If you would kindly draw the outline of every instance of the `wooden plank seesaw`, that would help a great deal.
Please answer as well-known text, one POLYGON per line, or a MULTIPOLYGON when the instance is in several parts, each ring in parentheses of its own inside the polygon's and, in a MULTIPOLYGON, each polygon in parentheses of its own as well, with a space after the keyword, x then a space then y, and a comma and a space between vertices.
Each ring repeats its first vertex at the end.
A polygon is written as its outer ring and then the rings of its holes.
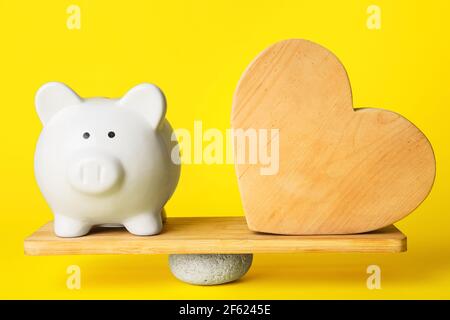
POLYGON ((180 218, 175 217, 167 219, 162 233, 154 236, 134 236, 122 228, 96 228, 88 235, 77 238, 59 238, 54 235, 52 222, 47 223, 26 239, 24 243, 25 255, 72 255, 95 254, 226 254, 325 252, 380 253, 396 253, 406 251, 407 247, 407 238, 402 232, 392 225, 369 233, 344 235, 292 236, 257 233, 249 230, 244 217, 198 217, 180 218))

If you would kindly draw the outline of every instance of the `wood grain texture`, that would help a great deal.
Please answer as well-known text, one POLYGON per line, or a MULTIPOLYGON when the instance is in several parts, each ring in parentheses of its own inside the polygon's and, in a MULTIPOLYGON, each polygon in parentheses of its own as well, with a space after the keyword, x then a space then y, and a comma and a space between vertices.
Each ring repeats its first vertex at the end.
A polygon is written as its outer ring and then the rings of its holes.
POLYGON ((120 228, 99 228, 86 236, 78 238, 57 238, 53 232, 53 225, 50 221, 25 240, 25 254, 30 255, 65 255, 88 254, 185 254, 218 253, 267 253, 322 252, 366 252, 370 253, 385 252, 399 252, 406 251, 406 236, 393 226, 371 233, 354 235, 332 236, 294 236, 272 235, 252 232, 248 228, 244 217, 194 217, 190 218, 168 218, 162 233, 158 235, 145 237, 135 236, 120 228))
POLYGON ((409 121, 394 112, 378 109, 353 109, 351 87, 344 67, 330 51, 314 43, 304 40, 288 40, 276 44, 263 52, 250 65, 241 78, 234 96, 232 115, 232 127, 236 129, 279 129, 279 172, 275 175, 260 175, 260 165, 235 164, 241 196, 249 228, 254 231, 282 234, 347 234, 371 231, 392 224, 408 215, 426 198, 432 187, 435 175, 435 160, 432 148, 424 134, 409 121))

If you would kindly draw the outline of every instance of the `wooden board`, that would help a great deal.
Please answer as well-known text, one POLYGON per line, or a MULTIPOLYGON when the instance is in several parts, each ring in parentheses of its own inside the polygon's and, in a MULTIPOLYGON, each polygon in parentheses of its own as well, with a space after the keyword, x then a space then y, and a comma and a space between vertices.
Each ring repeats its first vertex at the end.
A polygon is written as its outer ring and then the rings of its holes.
POLYGON ((145 237, 135 236, 120 228, 102 228, 96 229, 89 235, 78 238, 57 238, 53 232, 53 225, 50 221, 25 240, 25 254, 30 255, 64 255, 87 254, 190 254, 213 253, 273 253, 316 252, 365 252, 369 253, 386 252, 399 252, 406 251, 406 236, 393 226, 374 232, 365 234, 336 236, 287 236, 256 233, 249 230, 243 217, 212 217, 194 218, 168 218, 162 233, 158 235, 145 237))
MULTIPOLYGON (((351 87, 344 67, 330 51, 314 43, 304 40, 287 40, 274 45, 259 55, 250 65, 240 80, 233 99, 232 124, 233 129, 279 129, 268 144, 279 142, 279 171, 273 175, 261 175, 261 164, 235 163, 241 196, 249 228, 255 231, 284 234, 348 234, 372 231, 394 223, 409 214, 423 201, 430 191, 435 178, 435 159, 431 145, 423 133, 410 122, 397 113, 379 109, 353 109, 351 87)), ((235 153, 239 152, 235 142, 235 153)))

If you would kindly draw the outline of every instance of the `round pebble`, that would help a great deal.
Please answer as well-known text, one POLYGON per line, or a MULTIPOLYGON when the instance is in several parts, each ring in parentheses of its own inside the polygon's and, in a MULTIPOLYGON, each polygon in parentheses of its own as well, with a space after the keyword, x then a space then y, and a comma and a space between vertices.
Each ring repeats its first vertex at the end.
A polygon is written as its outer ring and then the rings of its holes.
POLYGON ((182 281, 196 285, 216 285, 226 283, 237 280, 247 273, 252 263, 253 258, 253 254, 175 254, 169 256, 169 263, 171 271, 175 277, 182 281))

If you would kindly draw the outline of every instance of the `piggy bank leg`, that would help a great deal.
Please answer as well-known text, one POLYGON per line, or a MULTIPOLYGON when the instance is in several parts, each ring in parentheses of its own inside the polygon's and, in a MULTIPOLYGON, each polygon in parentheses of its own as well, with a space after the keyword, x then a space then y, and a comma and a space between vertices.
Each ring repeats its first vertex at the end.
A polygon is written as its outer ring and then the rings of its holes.
POLYGON ((162 216, 160 212, 156 213, 142 213, 129 218, 123 223, 125 228, 131 233, 135 235, 145 236, 150 235, 154 235, 160 233, 162 229, 162 216))
POLYGON ((79 237, 87 234, 93 226, 85 222, 76 219, 61 215, 55 214, 54 226, 54 230, 55 234, 59 237, 79 237))

